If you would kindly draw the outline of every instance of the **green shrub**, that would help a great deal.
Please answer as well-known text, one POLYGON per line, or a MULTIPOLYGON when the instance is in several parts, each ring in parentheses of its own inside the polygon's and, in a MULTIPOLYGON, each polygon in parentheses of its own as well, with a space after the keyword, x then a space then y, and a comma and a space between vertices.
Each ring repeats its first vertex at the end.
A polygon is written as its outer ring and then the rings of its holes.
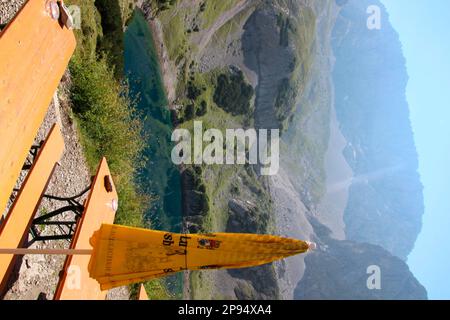
POLYGON ((189 121, 193 119, 194 117, 195 112, 195 108, 193 104, 190 104, 186 106, 184 112, 184 121, 189 121))
POLYGON ((202 117, 202 116, 206 115, 207 111, 207 105, 206 101, 202 100, 202 101, 196 112, 196 114, 198 117, 202 117))
POLYGON ((239 69, 239 71, 220 74, 217 79, 217 85, 213 96, 214 101, 220 108, 233 115, 250 115, 252 112, 250 103, 254 93, 253 87, 245 81, 243 73, 239 69))
POLYGON ((188 82, 187 91, 187 97, 192 100, 196 100, 202 93, 202 89, 197 87, 192 81, 190 81, 188 82))
POLYGON ((110 169, 115 181, 119 195, 120 203, 116 222, 123 224, 137 226, 141 225, 142 215, 149 199, 138 191, 134 180, 137 170, 143 166, 142 152, 144 147, 142 136, 142 124, 136 114, 133 103, 129 97, 127 88, 116 81, 112 70, 108 67, 106 59, 92 60, 86 60, 74 57, 70 65, 73 82, 71 93, 74 113, 78 119, 87 160, 91 170, 95 170, 100 160, 103 156, 107 158, 110 169))

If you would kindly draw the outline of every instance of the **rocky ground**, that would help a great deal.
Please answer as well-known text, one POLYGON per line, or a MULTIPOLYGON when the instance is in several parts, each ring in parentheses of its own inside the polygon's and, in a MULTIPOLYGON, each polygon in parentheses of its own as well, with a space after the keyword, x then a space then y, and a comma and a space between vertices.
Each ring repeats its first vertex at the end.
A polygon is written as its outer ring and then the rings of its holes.
MULTIPOLYGON (((77 195, 90 184, 91 176, 84 157, 76 124, 72 116, 70 97, 70 74, 66 72, 56 93, 35 139, 36 144, 45 139, 54 123, 60 123, 65 144, 65 152, 49 183, 46 194, 62 197, 77 195)), ((65 260, 65 256, 55 256, 27 255, 18 261, 9 285, 10 287, 3 299, 10 300, 21 300, 52 299, 55 292, 59 277, 59 273, 63 266, 65 260)), ((25 0, 0 0, 0 25, 5 25, 21 7, 25 0)), ((31 244, 29 248, 68 248, 70 244, 68 240, 37 242, 31 244)), ((52 211, 62 206, 60 202, 44 199, 37 210, 37 216, 52 211)), ((129 290, 125 287, 109 291, 107 299, 129 299, 129 290)), ((55 227, 47 227, 38 230, 43 234, 60 234, 61 230, 55 227)), ((74 217, 74 213, 66 213, 59 219, 70 220, 74 217)), ((20 187, 25 175, 21 174, 16 187, 20 187)), ((79 200, 84 202, 84 197, 79 200)), ((30 235, 29 241, 33 240, 30 235)))
POLYGON ((8 22, 10 21, 10 20, 21 7, 25 2, 27 0, 0 0, 0 26, 4 25, 8 22))

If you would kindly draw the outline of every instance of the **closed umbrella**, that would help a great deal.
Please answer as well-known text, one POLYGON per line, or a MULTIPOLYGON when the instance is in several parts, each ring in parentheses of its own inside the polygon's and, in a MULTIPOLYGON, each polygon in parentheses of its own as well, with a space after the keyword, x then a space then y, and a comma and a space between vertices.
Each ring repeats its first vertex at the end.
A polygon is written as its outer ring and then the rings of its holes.
POLYGON ((265 264, 314 249, 316 244, 310 242, 270 235, 227 233, 195 234, 181 234, 115 225, 103 224, 100 229, 93 234, 90 240, 93 249, 0 249, 0 254, 13 254, 17 255, 36 254, 91 255, 88 268, 90 277, 96 279, 103 290, 162 277, 186 270, 229 269, 246 268, 265 264))
POLYGON ((250 267, 264 264, 287 257, 303 253, 312 248, 313 244, 304 241, 268 235, 225 233, 203 234, 180 234, 105 224, 91 237, 91 244, 94 248, 90 259, 89 270, 90 276, 99 282, 103 290, 165 276, 185 270, 230 269, 250 267))

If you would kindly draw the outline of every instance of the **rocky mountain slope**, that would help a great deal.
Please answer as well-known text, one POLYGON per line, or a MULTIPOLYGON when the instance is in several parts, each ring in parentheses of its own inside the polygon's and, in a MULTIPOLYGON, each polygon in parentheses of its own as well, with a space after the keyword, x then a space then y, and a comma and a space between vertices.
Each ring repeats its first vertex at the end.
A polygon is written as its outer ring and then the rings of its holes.
POLYGON ((349 240, 339 241, 328 237, 329 230, 315 221, 315 229, 320 235, 320 249, 304 258, 307 266, 304 276, 297 286, 294 294, 295 298, 303 300, 307 299, 372 300, 383 299, 394 300, 398 299, 407 300, 420 300, 427 299, 427 292, 410 271, 406 263, 399 258, 394 256, 384 249, 378 246, 349 240), (376 266, 380 272, 380 289, 369 289, 367 283, 372 271, 371 266, 376 266))

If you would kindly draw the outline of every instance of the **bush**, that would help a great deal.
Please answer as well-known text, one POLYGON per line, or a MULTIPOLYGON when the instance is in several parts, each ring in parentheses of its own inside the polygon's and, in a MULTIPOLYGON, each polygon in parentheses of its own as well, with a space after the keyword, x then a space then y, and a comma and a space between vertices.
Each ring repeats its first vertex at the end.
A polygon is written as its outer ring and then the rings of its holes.
POLYGON ((193 104, 190 104, 186 106, 184 113, 184 121, 189 121, 193 119, 194 118, 194 114, 195 108, 193 104))
POLYGON ((74 58, 70 65, 73 83, 71 92, 74 112, 78 120, 82 135, 82 139, 88 164, 93 172, 98 165, 99 161, 104 155, 107 159, 110 169, 116 183, 120 201, 119 210, 117 214, 117 223, 135 226, 142 226, 142 215, 148 203, 148 199, 138 191, 134 180, 136 173, 143 165, 142 155, 145 141, 142 137, 142 124, 136 114, 133 102, 129 98, 127 88, 116 81, 112 70, 108 67, 106 59, 90 60, 74 58))
POLYGON ((202 93, 202 90, 196 86, 195 85, 192 81, 190 81, 188 82, 187 91, 187 97, 192 100, 196 100, 202 93))
POLYGON ((204 116, 207 112, 207 105, 206 101, 203 100, 200 104, 200 105, 197 110, 196 113, 197 116, 200 117, 204 116))
POLYGON ((193 207, 197 215, 207 215, 210 209, 209 205, 209 201, 208 197, 206 193, 206 187, 203 181, 202 176, 202 166, 188 166, 184 171, 182 176, 185 184, 186 182, 189 186, 189 189, 193 192, 195 199, 195 204, 193 207))
POLYGON ((225 73, 218 76, 217 83, 213 98, 215 103, 224 110, 234 115, 251 115, 252 112, 250 103, 254 93, 253 87, 245 81, 242 71, 238 71, 233 73, 225 73))

